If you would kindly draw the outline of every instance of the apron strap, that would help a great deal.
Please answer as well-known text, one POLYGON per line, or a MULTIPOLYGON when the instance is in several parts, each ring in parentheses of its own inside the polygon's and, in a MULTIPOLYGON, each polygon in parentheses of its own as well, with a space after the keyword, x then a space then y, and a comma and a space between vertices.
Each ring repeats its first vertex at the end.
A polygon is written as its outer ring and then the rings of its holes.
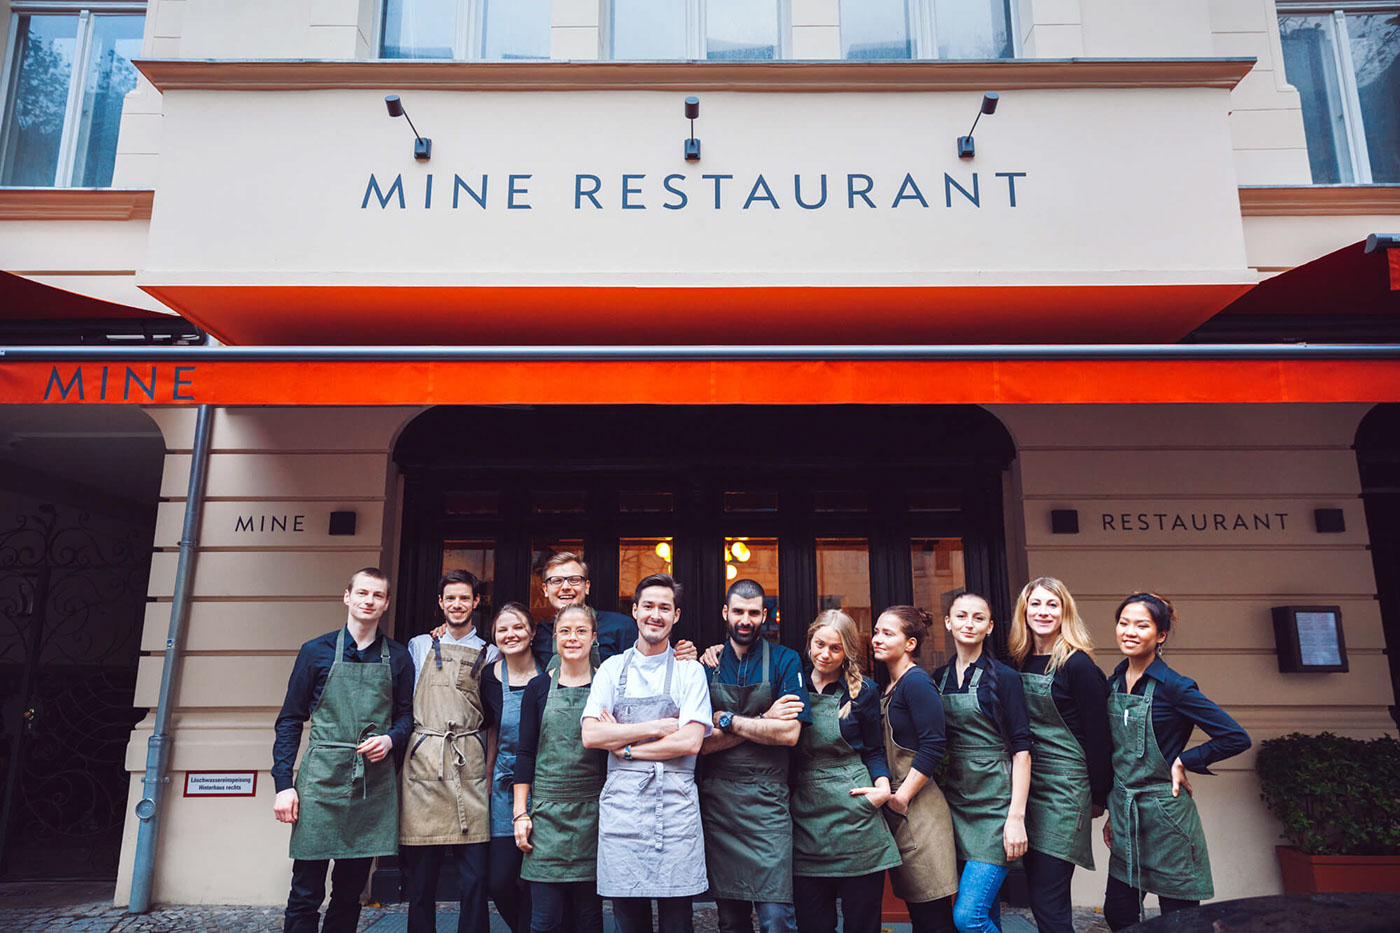
POLYGON ((969 683, 969 692, 975 695, 980 681, 983 670, 980 666, 974 666, 972 677, 969 683))
POLYGON ((342 626, 337 635, 336 646, 334 656, 332 662, 332 667, 336 664, 342 663, 345 643, 346 626, 342 626))
POLYGON ((479 650, 471 668, 470 673, 473 679, 478 678, 487 654, 485 644, 479 650))
POLYGON ((619 698, 626 695, 626 691, 629 673, 629 669, 635 648, 628 648, 624 653, 624 660, 619 677, 617 695, 619 698))
POLYGON ((668 645, 667 652, 666 669, 664 685, 662 692, 667 695, 671 695, 671 690, 675 656, 673 650, 668 645))
POLYGON ((440 671, 443 667, 440 638, 434 634, 432 637, 432 646, 435 658, 435 666, 440 671))
POLYGON ((765 680, 772 684, 773 693, 775 694, 773 698, 776 702, 778 686, 773 683, 773 672, 769 641, 765 638, 762 638, 763 644, 763 653, 762 664, 765 680))
POLYGON ((954 676, 956 668, 956 661, 954 660, 949 662, 944 674, 940 692, 946 693, 949 688, 949 679, 954 676))

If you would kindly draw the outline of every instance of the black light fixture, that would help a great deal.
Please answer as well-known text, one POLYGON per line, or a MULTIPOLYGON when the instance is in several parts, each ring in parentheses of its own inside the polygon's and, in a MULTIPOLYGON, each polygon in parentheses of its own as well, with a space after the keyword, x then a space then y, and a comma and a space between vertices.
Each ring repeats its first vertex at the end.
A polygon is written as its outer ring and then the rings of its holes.
POLYGON ((684 142, 684 157, 686 161, 700 161, 700 141, 694 136, 694 121, 699 117, 700 103, 697 96, 687 96, 684 103, 684 115, 690 122, 690 136, 684 142))
POLYGON ((999 100, 999 94, 995 92, 986 92, 983 97, 979 113, 967 135, 958 138, 957 145, 958 157, 962 159, 972 159, 975 155, 975 149, 973 133, 981 115, 990 115, 995 113, 999 100))
POLYGON ((1052 509, 1051 514, 1051 528, 1052 534, 1079 534, 1079 528, 1078 513, 1076 509, 1052 509))
POLYGON ((389 95, 384 98, 388 113, 392 117, 405 117, 415 135, 414 152, 414 159, 426 161, 430 159, 432 142, 430 138, 423 137, 417 133, 416 128, 407 114, 399 95, 389 95))

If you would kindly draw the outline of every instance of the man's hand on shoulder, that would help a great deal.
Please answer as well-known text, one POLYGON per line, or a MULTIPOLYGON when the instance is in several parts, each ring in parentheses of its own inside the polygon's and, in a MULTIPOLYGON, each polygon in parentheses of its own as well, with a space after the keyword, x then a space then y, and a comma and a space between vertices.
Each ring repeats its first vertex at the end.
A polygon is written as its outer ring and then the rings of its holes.
POLYGON ((288 788, 277 793, 274 802, 274 815, 279 822, 288 823, 295 823, 299 815, 299 797, 296 788, 288 788))
POLYGON ((393 747, 393 739, 387 735, 370 736, 357 747, 356 751, 365 755, 368 761, 376 763, 384 759, 393 747))
POLYGON ((698 656, 696 647, 694 643, 687 640, 680 640, 676 642, 674 649, 674 654, 677 660, 697 660, 698 656))

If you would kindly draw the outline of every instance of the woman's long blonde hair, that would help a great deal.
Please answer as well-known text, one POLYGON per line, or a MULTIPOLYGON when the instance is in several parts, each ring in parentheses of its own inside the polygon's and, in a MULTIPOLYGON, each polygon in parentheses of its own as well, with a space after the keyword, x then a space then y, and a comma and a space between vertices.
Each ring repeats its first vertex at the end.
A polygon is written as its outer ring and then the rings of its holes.
MULTIPOLYGON (((863 640, 856 624, 849 615, 838 609, 830 609, 822 612, 809 627, 807 635, 808 651, 810 655, 811 641, 817 630, 823 627, 831 627, 837 632, 842 644, 844 658, 842 667, 847 684, 847 690, 852 701, 861 693, 863 678, 860 666, 860 654, 863 650, 863 640)), ((840 711, 839 715, 844 718, 850 709, 847 703, 840 711)))
POLYGON ((1034 637, 1029 627, 1027 615, 1028 600, 1032 592, 1039 587, 1047 590, 1059 600, 1062 608, 1062 616, 1060 632, 1053 645, 1046 673, 1052 673, 1076 651, 1082 651, 1093 660, 1093 644, 1091 635, 1079 614, 1073 597, 1063 582, 1054 577, 1044 576, 1032 580, 1022 589, 1015 608, 1009 634, 1009 650, 1018 669, 1034 648, 1034 637))

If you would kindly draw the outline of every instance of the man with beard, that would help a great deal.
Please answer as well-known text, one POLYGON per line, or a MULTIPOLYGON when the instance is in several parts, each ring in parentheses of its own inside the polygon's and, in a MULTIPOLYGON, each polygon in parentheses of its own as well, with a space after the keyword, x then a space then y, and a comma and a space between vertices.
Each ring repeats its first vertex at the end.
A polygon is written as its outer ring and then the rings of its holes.
POLYGON ((704 671, 695 661, 676 659, 668 638, 679 616, 681 589, 668 574, 654 574, 640 581, 633 596, 633 612, 639 636, 628 650, 605 661, 595 674, 582 715, 582 745, 610 751, 607 780, 599 798, 597 892, 611 900, 618 933, 650 933, 652 926, 651 899, 656 898, 662 933, 690 933, 693 927, 691 899, 706 889, 706 857, 694 784, 695 758, 711 728, 711 709, 704 671))
POLYGON ((703 742, 701 753, 706 756, 700 791, 710 894, 715 898, 721 933, 752 933, 755 909, 762 933, 796 933, 792 880, 792 834, 788 792, 789 748, 797 744, 803 724, 812 722, 799 657, 794 651, 761 638, 767 615, 764 590, 756 581, 741 578, 729 587, 722 612, 729 636, 710 675, 710 696, 715 732, 703 742))

